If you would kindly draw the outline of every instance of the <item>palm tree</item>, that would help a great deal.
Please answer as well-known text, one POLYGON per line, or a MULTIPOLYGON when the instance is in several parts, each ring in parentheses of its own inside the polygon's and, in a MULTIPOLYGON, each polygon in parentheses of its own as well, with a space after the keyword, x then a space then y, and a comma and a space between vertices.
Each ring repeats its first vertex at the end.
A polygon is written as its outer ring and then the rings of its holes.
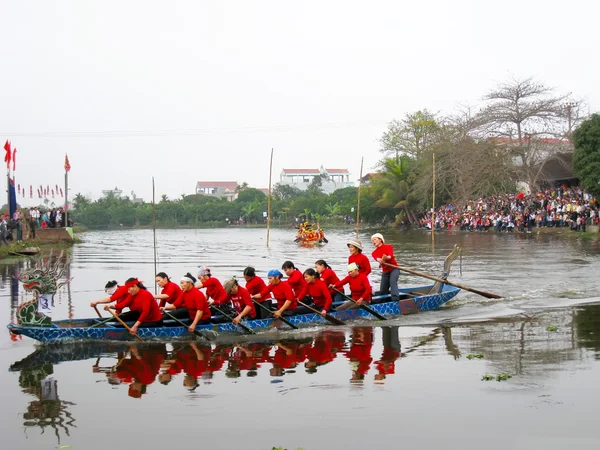
POLYGON ((377 197, 376 205, 380 207, 389 208, 396 210, 404 209, 410 218, 408 195, 409 193, 409 188, 413 180, 413 174, 409 169, 411 161, 409 157, 400 157, 398 161, 394 158, 385 158, 381 163, 382 171, 378 176, 373 178, 372 184, 372 188, 377 197))
POLYGON ((334 204, 330 203, 324 205, 324 207, 329 216, 330 217, 341 213, 341 208, 338 201, 334 204))
POLYGON ((252 203, 251 203, 242 207, 242 211, 247 223, 250 221, 250 217, 252 213, 256 210, 256 205, 252 203))
POLYGON ((308 221, 310 220, 311 211, 307 208, 304 208, 304 212, 305 220, 308 221))

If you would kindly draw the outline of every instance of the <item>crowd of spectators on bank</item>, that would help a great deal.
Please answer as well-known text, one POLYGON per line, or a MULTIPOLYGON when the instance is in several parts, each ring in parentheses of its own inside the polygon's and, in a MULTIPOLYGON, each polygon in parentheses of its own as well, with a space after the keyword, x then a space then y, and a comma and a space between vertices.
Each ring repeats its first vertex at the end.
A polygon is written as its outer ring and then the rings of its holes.
POLYGON ((68 219, 68 225, 65 222, 65 216, 63 208, 51 209, 44 212, 38 207, 34 207, 27 209, 17 209, 11 218, 7 212, 0 216, 0 243, 8 244, 8 241, 14 240, 18 241, 32 239, 36 239, 36 229, 61 228, 66 226, 72 226, 72 221, 70 217, 68 219))
MULTIPOLYGON (((526 194, 522 192, 515 194, 501 194, 469 201, 464 204, 450 204, 442 206, 435 211, 434 228, 439 229, 459 229, 463 231, 485 231, 510 232, 517 231, 530 233, 534 227, 538 228, 547 227, 567 227, 572 230, 585 232, 588 226, 599 226, 599 201, 579 187, 568 187, 563 185, 553 188, 547 188, 534 194, 526 194)), ((419 225, 425 228, 431 229, 432 213, 428 211, 421 215, 419 225)))

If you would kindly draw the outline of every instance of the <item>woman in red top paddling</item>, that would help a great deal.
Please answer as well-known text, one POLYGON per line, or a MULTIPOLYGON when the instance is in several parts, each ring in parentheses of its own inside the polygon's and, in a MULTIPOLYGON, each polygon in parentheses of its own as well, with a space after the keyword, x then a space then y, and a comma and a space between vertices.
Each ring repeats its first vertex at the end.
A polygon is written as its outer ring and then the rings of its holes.
POLYGON ((348 264, 356 263, 359 268, 359 272, 367 277, 369 284, 372 285, 370 277, 371 271, 371 266, 368 257, 362 253, 363 247, 361 241, 357 239, 350 239, 347 243, 350 253, 348 260, 348 264))
POLYGON ((297 300, 303 301, 307 294, 307 284, 305 280, 301 271, 294 266, 293 262, 287 261, 282 264, 282 269, 288 277, 287 283, 291 286, 293 290, 297 300))
POLYGON ((371 299, 371 287, 365 275, 360 273, 358 265, 355 263, 348 264, 348 276, 347 276, 334 285, 329 286, 339 290, 343 286, 349 282, 351 292, 351 296, 354 302, 349 300, 338 307, 337 306, 337 311, 341 311, 345 310, 358 308, 363 302, 369 303, 371 299))
POLYGON ((91 302, 89 306, 94 307, 99 304, 103 304, 108 303, 117 302, 124 299, 129 295, 126 287, 118 285, 117 281, 113 280, 106 283, 105 288, 105 293, 109 296, 101 300, 91 302))
MULTIPOLYGON (((262 292, 266 289, 267 285, 262 278, 256 275, 254 267, 249 266, 244 269, 243 276, 246 282, 245 287, 251 297, 262 292)), ((258 307, 256 310, 256 319, 268 318, 269 313, 262 308, 258 307)), ((269 296, 254 300, 260 303, 262 303, 266 301, 265 306, 270 307, 271 303, 271 296, 269 296)))
POLYGON ((373 258, 379 263, 382 269, 382 274, 380 284, 380 295, 384 295, 391 294, 391 301, 398 301, 399 297, 398 281, 400 272, 399 269, 391 267, 383 263, 387 263, 395 266, 398 265, 394 257, 394 250, 392 246, 385 243, 383 236, 379 232, 370 237, 375 249, 372 254, 373 258))
POLYGON ((119 313, 123 308, 128 307, 130 311, 119 316, 124 321, 137 321, 131 328, 131 334, 136 334, 139 326, 148 327, 162 326, 162 316, 157 303, 153 296, 137 278, 129 278, 125 284, 129 295, 124 299, 119 301, 113 306, 106 305, 104 310, 114 309, 119 313))
POLYGON ((155 295, 155 298, 160 300, 159 307, 164 307, 166 303, 173 304, 181 296, 182 292, 180 286, 170 280, 170 279, 165 272, 159 272, 155 278, 156 283, 163 289, 160 294, 155 295))
POLYGON ((298 308, 298 305, 292 289, 289 284, 281 279, 283 275, 279 270, 273 269, 268 272, 268 277, 269 283, 263 291, 259 294, 255 294, 252 298, 257 299, 264 298, 268 296, 272 293, 277 301, 278 309, 273 312, 273 316, 278 319, 285 311, 288 311, 288 315, 298 308))
POLYGON ((176 301, 161 308, 163 311, 172 310, 176 310, 172 315, 179 318, 184 312, 193 321, 188 329, 192 333, 198 324, 206 324, 210 323, 211 313, 207 300, 204 294, 193 285, 198 280, 188 273, 180 279, 181 289, 182 293, 176 301))
MULTIPOLYGON (((340 281, 338 276, 333 270, 326 262, 325 260, 317 260, 315 263, 315 270, 319 273, 320 279, 324 282, 326 286, 334 285, 340 281)), ((343 295, 337 292, 330 288, 330 294, 332 298, 333 302, 343 302, 343 295)), ((341 289, 343 293, 343 288, 341 289)))
MULTIPOLYGON (((227 300, 227 294, 221 283, 218 279, 213 277, 209 268, 201 265, 198 270, 198 275, 199 281, 195 287, 199 289, 206 288, 206 295, 209 305, 215 305, 220 310, 227 314, 231 315, 234 314, 233 310, 226 304, 227 300)), ((213 308, 212 314, 217 315, 221 313, 215 308, 213 308)))
POLYGON ((230 279, 225 282, 224 287, 228 295, 227 299, 231 302, 237 314, 237 316, 231 321, 237 325, 243 317, 248 316, 251 318, 256 318, 256 309, 249 292, 243 287, 239 286, 236 279, 230 279))
POLYGON ((327 285, 319 278, 319 274, 314 269, 310 268, 304 271, 304 278, 307 284, 307 289, 308 293, 313 300, 315 306, 322 310, 320 314, 325 317, 331 306, 332 298, 327 285))

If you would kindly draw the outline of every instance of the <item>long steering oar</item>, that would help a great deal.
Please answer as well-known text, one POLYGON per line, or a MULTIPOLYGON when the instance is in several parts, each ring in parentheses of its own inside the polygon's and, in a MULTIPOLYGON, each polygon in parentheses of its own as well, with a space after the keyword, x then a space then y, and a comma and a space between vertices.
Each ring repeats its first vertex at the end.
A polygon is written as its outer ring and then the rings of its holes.
MULTIPOLYGON (((325 314, 324 318, 330 322, 336 325, 345 325, 345 322, 342 321, 328 314, 325 314)), ((310 306, 298 300, 298 303, 304 307, 315 313, 319 315, 321 315, 321 311, 317 310, 317 309, 310 306)))
POLYGON ((362 309, 367 311, 371 314, 377 318, 381 320, 387 320, 387 318, 377 312, 370 307, 363 303, 362 302, 359 306, 356 301, 350 297, 345 295, 344 293, 334 288, 332 289, 337 292, 347 299, 358 305, 358 307, 362 308, 362 309))
MULTIPOLYGON (((213 304, 213 305, 210 306, 213 308, 222 315, 228 319, 232 322, 233 322, 234 318, 231 316, 227 314, 213 304)), ((254 330, 253 330, 242 323, 240 322, 236 324, 246 332, 250 334, 255 334, 254 330)))
POLYGON ((109 313, 114 316, 114 318, 118 321, 132 334, 140 341, 143 342, 145 341, 138 335, 133 333, 131 333, 131 328, 116 314, 112 311, 113 310, 108 309, 109 313))
MULTIPOLYGON (((273 315, 273 311, 272 311, 261 303, 253 299, 253 302, 258 306, 269 313, 269 314, 273 315)), ((280 320, 289 326, 294 329, 298 329, 298 327, 286 319, 282 316, 280 316, 278 320, 280 320)))
POLYGON ((487 298, 493 298, 495 299, 504 297, 495 294, 483 291, 473 288, 456 283, 426 274, 402 267, 383 262, 384 265, 395 268, 408 273, 426 278, 434 281, 451 285, 459 288, 464 290, 472 292, 487 298))
MULTIPOLYGON (((167 315, 173 320, 188 329, 189 329, 189 325, 187 325, 176 317, 171 314, 166 310, 162 311, 167 315)), ((197 336, 206 339, 211 339, 206 336, 200 332, 196 330, 195 330, 191 332, 197 336)))

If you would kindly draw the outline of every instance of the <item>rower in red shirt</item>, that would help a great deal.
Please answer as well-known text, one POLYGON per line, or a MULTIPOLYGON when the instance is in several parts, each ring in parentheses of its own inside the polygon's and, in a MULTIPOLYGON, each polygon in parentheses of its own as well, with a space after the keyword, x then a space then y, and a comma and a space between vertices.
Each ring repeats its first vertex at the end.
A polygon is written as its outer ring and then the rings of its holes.
POLYGON ((186 311, 192 321, 188 331, 193 332, 198 324, 206 324, 210 323, 211 313, 207 300, 204 294, 193 285, 198 280, 188 273, 181 278, 180 282, 182 293, 180 297, 173 303, 165 306, 160 310, 176 310, 172 315, 179 319, 186 311), (178 312, 177 308, 180 308, 178 312))
POLYGON ((257 299, 264 298, 272 293, 277 301, 278 309, 271 314, 277 319, 286 311, 293 314, 293 311, 299 307, 291 287, 287 282, 281 280, 283 275, 279 270, 273 269, 268 272, 268 277, 269 283, 263 291, 259 294, 255 294, 252 298, 257 299))
POLYGON ((146 327, 162 326, 162 316, 157 303, 153 296, 137 278, 129 278, 125 284, 129 295, 124 299, 119 301, 113 306, 105 306, 104 310, 114 309, 119 311, 128 306, 131 311, 119 315, 123 321, 131 321, 136 320, 135 324, 131 328, 131 334, 137 334, 138 328, 142 325, 146 327))
POLYGON ((166 303, 173 304, 179 297, 182 293, 180 286, 170 280, 170 279, 165 272, 159 272, 155 278, 156 283, 163 289, 160 294, 155 295, 155 298, 160 300, 159 307, 164 307, 166 303))
POLYGON ((347 243, 350 253, 348 260, 348 264, 356 263, 358 265, 360 273, 364 274, 368 279, 371 272, 371 266, 368 257, 362 253, 363 249, 362 244, 360 240, 349 240, 347 243))
MULTIPOLYGON (((266 284, 263 279, 256 275, 254 267, 249 266, 244 269, 243 276, 246 282, 245 287, 249 293, 251 297, 257 294, 259 294, 267 288, 266 284)), ((264 309, 260 307, 256 309, 256 319, 268 318, 268 313, 264 309)), ((271 305, 271 296, 270 296, 254 300, 260 303, 267 302, 265 305, 267 307, 271 305)))
MULTIPOLYGON (((340 281, 338 276, 333 270, 327 263, 326 261, 321 259, 315 262, 315 270, 320 274, 320 279, 324 282, 326 286, 334 285, 340 281)), ((338 303, 344 301, 343 295, 337 292, 330 288, 329 291, 333 301, 338 303)), ((343 291, 343 287, 341 290, 343 291)))
POLYGON ((230 315, 234 314, 227 302, 227 294, 221 283, 218 279, 213 277, 209 268, 202 265, 198 270, 198 274, 199 282, 195 285, 199 289, 206 288, 206 297, 208 298, 209 305, 215 305, 215 308, 211 309, 213 315, 217 315, 221 314, 221 311, 230 315))
POLYGON ((288 282, 294 293, 297 300, 303 301, 307 294, 307 284, 305 280, 301 271, 294 266, 293 262, 287 261, 282 264, 282 269, 288 278, 287 282, 288 282))
POLYGON ((119 286, 117 282, 113 280, 106 283, 106 284, 104 289, 108 297, 101 300, 91 302, 89 306, 94 307, 99 304, 117 302, 124 299, 129 295, 126 286, 119 286))
POLYGON ((371 297, 371 287, 365 275, 359 272, 359 268, 355 262, 348 265, 348 276, 331 286, 339 290, 345 284, 349 283, 352 298, 355 302, 349 300, 338 307, 337 306, 337 311, 341 311, 345 310, 358 308, 362 302, 370 303, 371 297))
POLYGON ((398 265, 394 257, 394 250, 392 246, 385 243, 383 236, 380 233, 372 234, 371 240, 375 248, 372 254, 373 258, 379 263, 382 270, 382 273, 380 285, 380 295, 384 295, 391 294, 391 301, 398 301, 399 297, 398 280, 400 271, 396 268, 391 267, 385 264, 386 263, 396 266, 398 265))
POLYGON ((319 274, 314 269, 310 268, 304 271, 304 278, 307 284, 307 289, 308 293, 312 298, 315 305, 320 309, 322 309, 321 316, 325 317, 331 306, 332 300, 329 290, 326 284, 319 278, 319 274))
POLYGON ((232 321, 233 323, 237 325, 243 317, 248 316, 251 318, 256 318, 256 311, 255 306, 249 293, 244 287, 239 286, 236 279, 230 279, 225 282, 224 287, 228 295, 227 300, 232 303, 237 315, 232 321))

